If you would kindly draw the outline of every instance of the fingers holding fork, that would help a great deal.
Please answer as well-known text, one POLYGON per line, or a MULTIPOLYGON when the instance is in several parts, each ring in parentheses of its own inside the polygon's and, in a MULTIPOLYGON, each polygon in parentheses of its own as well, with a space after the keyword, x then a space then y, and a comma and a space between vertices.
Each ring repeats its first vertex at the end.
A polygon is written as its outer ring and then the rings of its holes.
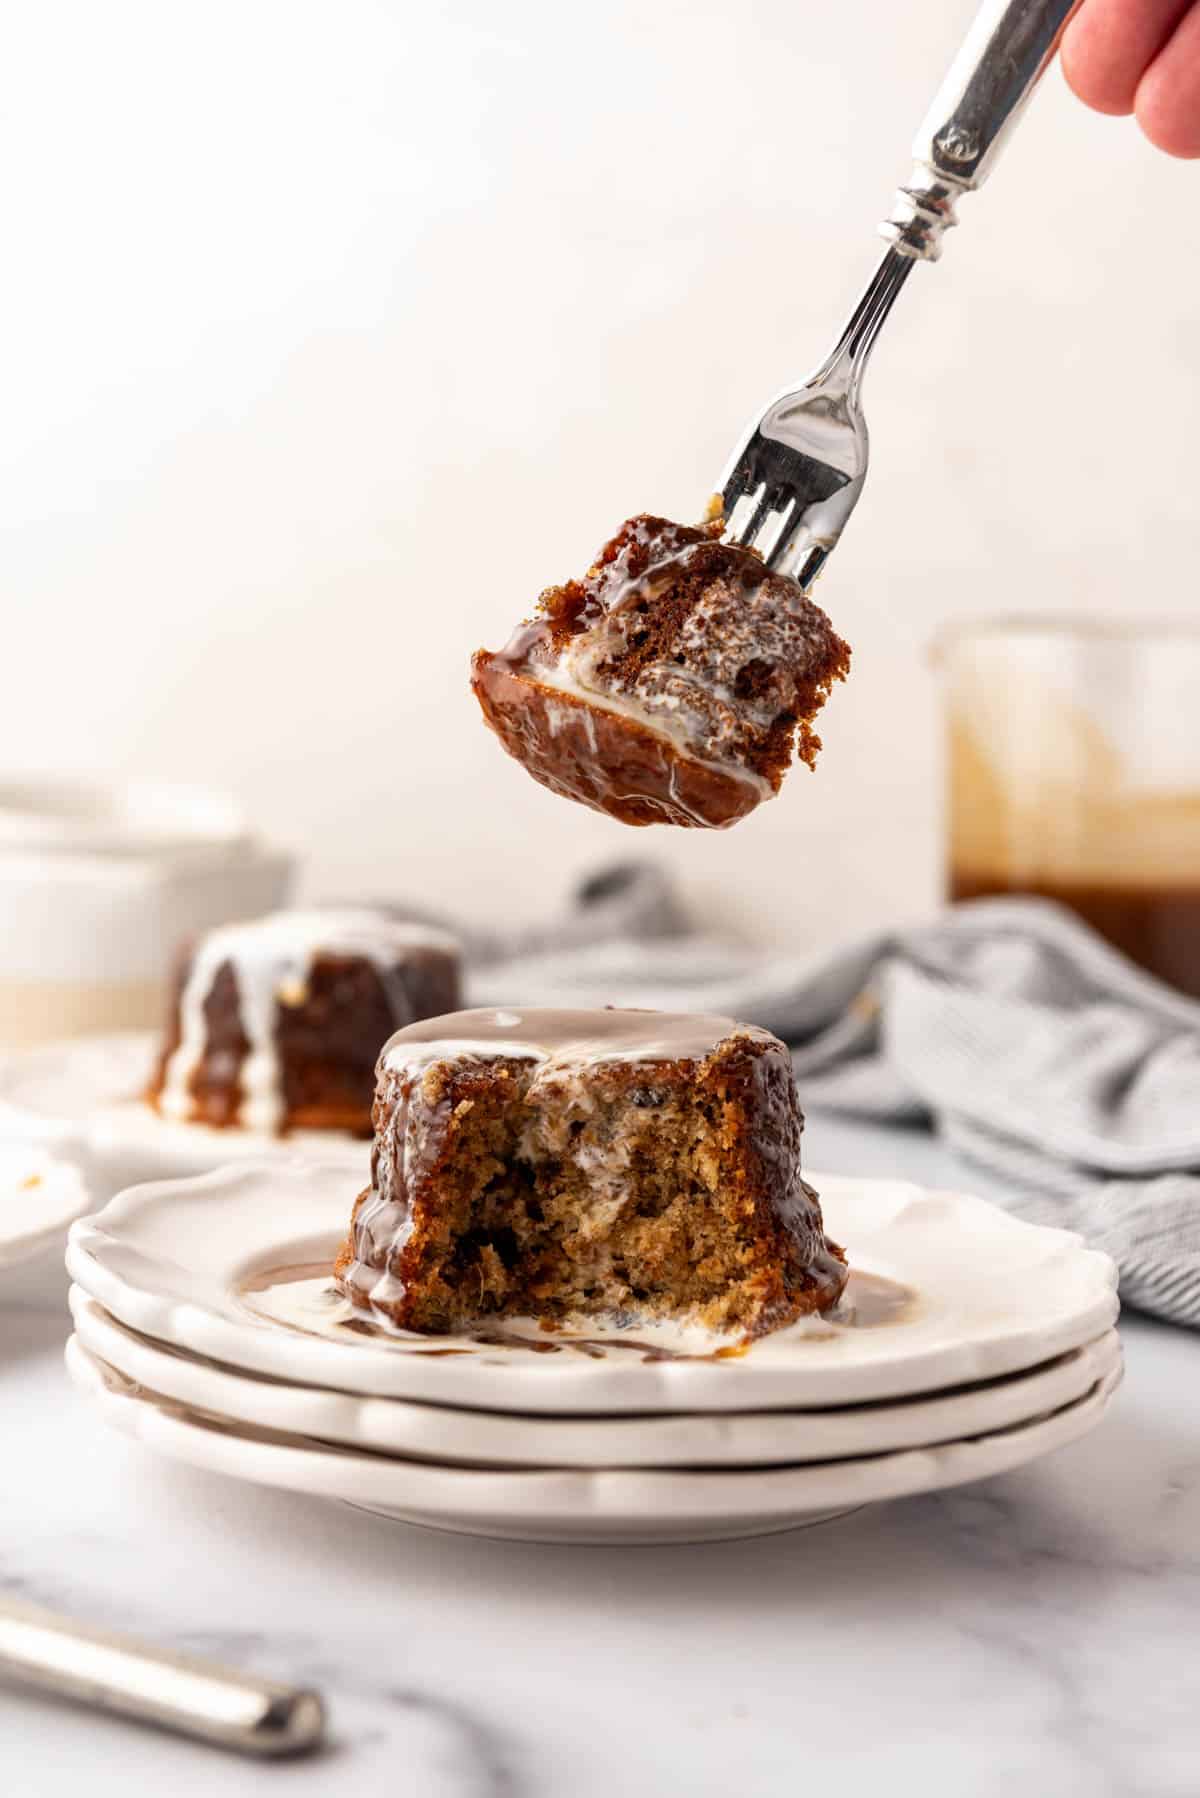
POLYGON ((1115 115, 1134 115, 1149 141, 1166 153, 1179 158, 1200 158, 1200 0, 1085 0, 1066 28, 1061 48, 1065 78, 1080 99, 1097 111, 1115 115))

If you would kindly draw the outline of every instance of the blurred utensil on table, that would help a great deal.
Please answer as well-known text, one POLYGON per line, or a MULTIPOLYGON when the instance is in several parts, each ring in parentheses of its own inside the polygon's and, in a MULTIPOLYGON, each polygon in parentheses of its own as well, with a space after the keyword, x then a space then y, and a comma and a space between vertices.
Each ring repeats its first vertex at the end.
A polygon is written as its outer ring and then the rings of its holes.
POLYGON ((325 1708, 318 1693, 269 1681, 198 1658, 166 1652, 126 1636, 75 1623, 40 1608, 12 1601, 0 1602, 0 1675, 35 1689, 259 1757, 276 1757, 306 1753, 321 1745, 325 1729, 325 1708))

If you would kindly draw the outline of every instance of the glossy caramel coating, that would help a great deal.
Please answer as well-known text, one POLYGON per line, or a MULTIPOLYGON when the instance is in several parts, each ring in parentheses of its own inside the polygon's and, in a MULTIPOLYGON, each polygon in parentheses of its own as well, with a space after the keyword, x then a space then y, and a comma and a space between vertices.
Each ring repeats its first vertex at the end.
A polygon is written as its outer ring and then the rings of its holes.
POLYGON ((471 682, 486 719, 510 753, 551 790, 634 825, 659 823, 719 829, 735 822, 777 791, 794 756, 812 765, 820 743, 811 725, 834 680, 844 677, 850 653, 823 613, 791 580, 768 571, 757 555, 719 540, 721 521, 694 528, 643 515, 627 522, 602 551, 585 578, 543 593, 538 615, 520 627, 502 652, 476 652, 471 682))
POLYGON ((473 1011, 432 1020, 397 1033, 380 1057, 371 1186, 359 1198, 335 1270, 341 1290, 356 1306, 399 1328, 438 1334, 489 1316, 534 1316, 549 1324, 578 1316, 684 1320, 754 1335, 835 1303, 846 1278, 844 1256, 824 1235, 819 1199, 800 1174, 801 1117, 787 1048, 770 1033, 718 1017, 612 1009, 603 1011, 473 1011))
POLYGON ((472 685, 487 721, 504 746, 542 786, 632 826, 671 824, 683 827, 725 828, 750 813, 766 795, 758 784, 681 754, 667 739, 635 719, 601 709, 586 700, 542 684, 533 671, 518 670, 480 650, 474 659, 472 685))

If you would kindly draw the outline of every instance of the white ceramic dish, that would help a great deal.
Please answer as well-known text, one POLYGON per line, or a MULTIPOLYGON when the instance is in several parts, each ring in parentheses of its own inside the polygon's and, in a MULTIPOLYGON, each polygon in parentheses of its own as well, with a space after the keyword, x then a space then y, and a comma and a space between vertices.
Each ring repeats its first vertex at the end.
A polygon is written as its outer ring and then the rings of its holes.
POLYGON ((86 1349, 134 1382, 177 1404, 256 1430, 299 1435, 388 1455, 475 1466, 612 1468, 739 1467, 808 1463, 927 1446, 1011 1427, 1081 1398, 1121 1362, 1120 1342, 1115 1330, 1030 1372, 920 1400, 822 1411, 662 1415, 649 1417, 575 1419, 472 1411, 295 1386, 231 1370, 144 1338, 117 1322, 76 1286, 69 1295, 76 1335, 86 1349))
POLYGON ((78 1169, 55 1159, 44 1147, 0 1142, 0 1268, 28 1260, 63 1242, 69 1225, 89 1208, 92 1196, 78 1169))
POLYGON ((159 1038, 150 1032, 127 1032, 40 1046, 12 1054, 0 1061, 0 1138, 50 1144, 85 1168, 90 1184, 103 1199, 139 1181, 181 1178, 206 1173, 229 1163, 257 1160, 285 1164, 307 1154, 326 1162, 343 1161, 365 1180, 369 1170, 369 1144, 340 1132, 301 1131, 282 1138, 238 1128, 221 1129, 163 1119, 139 1096, 149 1082, 159 1038))
POLYGON ((245 848, 251 841, 243 815, 231 797, 202 789, 146 780, 107 785, 80 777, 47 775, 40 777, 0 776, 0 852, 38 848, 75 856, 91 851, 110 856, 150 855, 166 857, 245 848))
POLYGON ((600 1470, 499 1471, 455 1468, 364 1454, 298 1437, 253 1432, 196 1414, 129 1381, 71 1338, 66 1361, 73 1380, 94 1399, 109 1422, 157 1451, 199 1467, 257 1483, 345 1502, 409 1522, 488 1537, 580 1543, 646 1543, 727 1539, 796 1527, 874 1502, 945 1488, 1004 1472, 1080 1438, 1099 1422, 1121 1377, 1117 1367, 1083 1398, 1040 1419, 976 1439, 898 1453, 795 1467, 720 1472, 600 1470))
POLYGON ((1116 1321, 1115 1267, 1069 1233, 1026 1225, 981 1200, 890 1181, 816 1176, 832 1235, 845 1244, 860 1287, 874 1279, 907 1301, 895 1315, 868 1328, 811 1318, 766 1336, 730 1358, 714 1358, 712 1340, 700 1332, 589 1330, 586 1336, 508 1328, 509 1341, 401 1336, 373 1329, 332 1293, 327 1270, 348 1221, 354 1186, 345 1167, 296 1162, 286 1166, 229 1168, 203 1178, 147 1185, 124 1193, 72 1229, 66 1262, 73 1279, 120 1321, 142 1334, 235 1367, 302 1385, 490 1410, 564 1414, 821 1408, 911 1396, 998 1377, 1034 1366, 1094 1339, 1116 1321), (307 1268, 321 1273, 261 1289, 273 1270, 307 1268))
POLYGON ((107 785, 64 776, 0 777, 0 1042, 13 1047, 79 1037, 82 1033, 151 1027, 164 1013, 173 946, 195 932, 281 905, 290 882, 292 859, 257 842, 233 801, 217 794, 145 781, 107 785))

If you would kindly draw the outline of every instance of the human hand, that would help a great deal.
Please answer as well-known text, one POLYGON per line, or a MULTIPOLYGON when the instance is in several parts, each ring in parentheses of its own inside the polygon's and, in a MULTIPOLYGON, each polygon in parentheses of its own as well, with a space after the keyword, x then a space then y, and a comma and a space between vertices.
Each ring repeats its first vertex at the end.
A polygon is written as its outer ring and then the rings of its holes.
POLYGON ((1080 99, 1099 112, 1117 115, 1135 114, 1142 131, 1156 147, 1175 157, 1200 158, 1200 0, 1085 0, 1067 27, 1061 47, 1065 78, 1080 99))

